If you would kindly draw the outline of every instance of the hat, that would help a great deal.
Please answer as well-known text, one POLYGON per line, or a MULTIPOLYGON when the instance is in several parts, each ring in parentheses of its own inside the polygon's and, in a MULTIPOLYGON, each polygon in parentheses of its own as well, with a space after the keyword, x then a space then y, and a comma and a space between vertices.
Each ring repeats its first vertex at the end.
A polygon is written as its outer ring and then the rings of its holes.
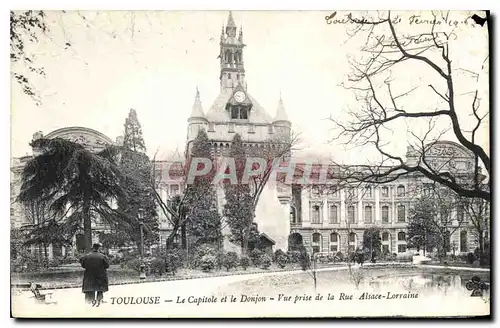
POLYGON ((94 248, 98 248, 102 247, 102 244, 100 243, 95 243, 91 246, 94 248))

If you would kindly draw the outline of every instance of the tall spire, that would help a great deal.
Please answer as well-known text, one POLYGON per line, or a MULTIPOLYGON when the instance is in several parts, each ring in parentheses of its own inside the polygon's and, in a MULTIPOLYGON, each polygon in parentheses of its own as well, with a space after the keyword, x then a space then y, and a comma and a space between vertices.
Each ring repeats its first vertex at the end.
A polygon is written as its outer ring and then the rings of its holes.
POLYGON ((236 28, 236 23, 235 25, 234 19, 232 13, 232 11, 229 11, 229 14, 227 23, 227 27, 232 27, 236 28))
POLYGON ((243 55, 243 49, 245 46, 243 43, 243 38, 242 29, 240 29, 239 37, 237 39, 237 29, 231 10, 228 15, 227 23, 225 27, 225 33, 221 34, 220 49, 219 55, 221 68, 220 81, 221 90, 233 89, 238 85, 242 85, 246 90, 245 73, 243 55))
POLYGON ((281 94, 281 90, 280 92, 280 97, 278 106, 274 120, 274 122, 280 121, 284 121, 289 122, 288 116, 287 116, 286 112, 282 98, 281 94))
POLYGON ((238 41, 242 44, 243 44, 243 30, 242 25, 241 25, 239 33, 238 41))
POLYGON ((229 11, 228 20, 227 19, 226 29, 226 33, 228 37, 236 37, 236 30, 237 28, 233 18, 232 11, 229 11))
POLYGON ((199 87, 196 87, 196 91, 195 100, 192 107, 192 112, 190 118, 205 118, 201 102, 200 95, 198 88, 199 87))

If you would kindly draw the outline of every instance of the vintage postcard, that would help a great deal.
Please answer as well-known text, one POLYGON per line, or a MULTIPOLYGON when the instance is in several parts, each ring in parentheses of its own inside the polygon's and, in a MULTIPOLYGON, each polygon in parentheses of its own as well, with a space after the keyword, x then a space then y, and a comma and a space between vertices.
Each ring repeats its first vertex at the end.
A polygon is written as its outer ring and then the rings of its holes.
POLYGON ((490 317, 490 112, 489 11, 331 11, 12 11, 10 15, 11 101, 11 316, 17 318, 217 318, 490 317))

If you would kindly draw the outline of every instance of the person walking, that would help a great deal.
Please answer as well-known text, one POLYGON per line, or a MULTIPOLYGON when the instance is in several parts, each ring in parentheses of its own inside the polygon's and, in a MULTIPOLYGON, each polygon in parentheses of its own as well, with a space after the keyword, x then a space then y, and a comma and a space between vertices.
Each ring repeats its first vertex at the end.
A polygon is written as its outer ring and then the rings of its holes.
POLYGON ((102 302, 104 292, 108 291, 108 278, 106 270, 109 268, 109 262, 106 256, 100 252, 101 244, 95 243, 92 248, 92 251, 85 255, 80 260, 81 266, 85 269, 84 274, 82 287, 82 291, 85 295, 85 299, 87 303, 91 303, 95 301, 102 302))

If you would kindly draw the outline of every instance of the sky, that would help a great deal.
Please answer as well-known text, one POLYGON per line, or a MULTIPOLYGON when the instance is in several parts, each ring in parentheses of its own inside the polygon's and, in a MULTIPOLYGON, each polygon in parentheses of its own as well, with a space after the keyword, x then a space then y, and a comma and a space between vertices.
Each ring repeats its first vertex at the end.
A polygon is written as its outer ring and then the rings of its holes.
MULTIPOLYGON (((219 93, 219 43, 221 28, 227 21, 228 11, 167 12, 163 11, 48 11, 47 16, 48 32, 36 43, 27 48, 35 57, 35 64, 45 68, 46 77, 30 75, 32 84, 43 101, 38 107, 31 98, 23 94, 16 82, 11 85, 11 154, 16 157, 31 153, 29 143, 36 130, 47 134, 56 129, 71 126, 80 126, 95 129, 114 139, 123 133, 123 125, 130 109, 136 109, 142 127, 149 155, 169 156, 177 149, 184 150, 187 131, 187 124, 197 87, 200 92, 205 113, 219 93)), ((333 12, 305 11, 238 11, 233 13, 238 28, 242 26, 246 45, 244 56, 248 90, 273 117, 281 95, 294 131, 300 133, 301 151, 306 156, 328 156, 354 163, 364 162, 377 155, 372 151, 352 151, 337 142, 331 142, 333 124, 327 118, 342 119, 348 110, 359 106, 351 91, 341 86, 351 71, 348 59, 359 54, 361 39, 351 38, 346 32, 347 24, 326 24, 325 17, 333 12)), ((474 70, 479 68, 488 52, 486 29, 459 26, 452 30, 458 35, 454 43, 454 63, 474 70)), ((426 68, 415 64, 404 66, 394 73, 396 89, 427 84, 422 78, 433 74, 426 68)), ((403 103, 406 108, 417 109, 422 106, 442 105, 429 88, 418 88, 417 93, 403 103)), ((408 125, 399 125, 387 138, 392 149, 399 154, 404 154, 408 141, 408 125)), ((467 114, 470 106, 470 84, 464 84, 464 92, 457 104, 464 107, 460 114, 467 128, 472 126, 471 116, 467 114)), ((427 26, 407 22, 412 13, 402 13, 403 23, 397 27, 406 33, 413 33, 427 26)), ((481 79, 482 106, 487 108, 487 76, 481 79)), ((489 146, 487 125, 482 134, 481 144, 489 146)), ((336 17, 344 17, 349 12, 339 12, 336 17)), ((453 13, 458 19, 465 14, 453 13)), ((428 13, 421 13, 423 18, 430 17, 428 13)), ((453 140, 453 135, 448 133, 447 138, 453 140)))

